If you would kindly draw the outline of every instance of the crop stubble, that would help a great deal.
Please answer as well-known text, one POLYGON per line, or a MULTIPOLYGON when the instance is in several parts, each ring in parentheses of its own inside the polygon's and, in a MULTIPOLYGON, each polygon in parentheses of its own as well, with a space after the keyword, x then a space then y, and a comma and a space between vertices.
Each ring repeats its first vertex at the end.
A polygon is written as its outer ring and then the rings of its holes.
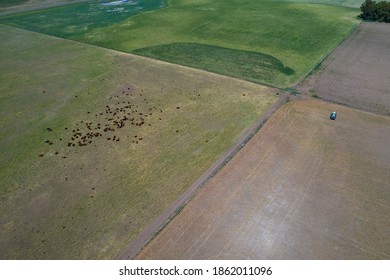
POLYGON ((276 112, 257 135, 213 178, 206 185, 167 227, 140 252, 136 259, 388 259, 390 247, 388 236, 390 225, 388 218, 390 193, 390 153, 388 146, 390 131, 390 118, 315 100, 292 101, 276 112), (338 110, 339 115, 336 121, 329 120, 329 111, 338 110))

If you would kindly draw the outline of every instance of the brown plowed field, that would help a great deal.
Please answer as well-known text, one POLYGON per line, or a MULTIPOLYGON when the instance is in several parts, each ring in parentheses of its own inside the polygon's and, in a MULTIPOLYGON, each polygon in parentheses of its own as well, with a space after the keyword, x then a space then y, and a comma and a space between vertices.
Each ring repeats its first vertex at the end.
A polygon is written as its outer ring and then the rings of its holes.
POLYGON ((298 91, 313 95, 317 95, 325 99, 335 101, 355 108, 390 116, 390 25, 384 23, 362 22, 346 40, 324 61, 319 70, 297 87, 298 91))
POLYGON ((137 259, 390 259, 390 222, 388 218, 390 213, 390 118, 316 100, 290 101, 276 112, 263 127, 217 175, 210 180, 178 215, 138 254, 137 259), (337 121, 328 120, 330 111, 338 111, 337 121))

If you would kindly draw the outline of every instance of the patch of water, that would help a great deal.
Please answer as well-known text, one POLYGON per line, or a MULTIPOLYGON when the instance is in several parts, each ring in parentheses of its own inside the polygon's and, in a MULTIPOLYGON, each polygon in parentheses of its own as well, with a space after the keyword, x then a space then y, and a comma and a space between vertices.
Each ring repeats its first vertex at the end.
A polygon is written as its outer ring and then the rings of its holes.
POLYGON ((137 1, 130 1, 130 2, 127 0, 121 0, 121 1, 105 2, 102 3, 102 5, 107 6, 117 5, 121 5, 125 3, 128 3, 135 4, 133 3, 137 1))
POLYGON ((150 11, 160 9, 167 6, 167 0, 121 0, 105 1, 92 1, 84 2, 72 5, 67 5, 51 9, 47 9, 33 13, 29 13, 8 17, 0 22, 35 31, 48 34, 66 38, 76 36, 81 36, 97 28, 100 28, 124 21, 130 17, 146 11, 150 11), (73 26, 74 28, 69 29, 68 26, 73 26))
POLYGON ((151 9, 162 8, 166 6, 166 1, 155 1, 156 3, 160 2, 161 3, 157 6, 154 5, 156 4, 152 4, 153 8, 149 7, 150 4, 147 3, 143 0, 119 0, 114 1, 104 1, 99 4, 94 3, 90 5, 93 5, 96 10, 96 5, 100 5, 99 6, 104 8, 105 12, 112 13, 137 13, 137 11, 147 10, 151 9))

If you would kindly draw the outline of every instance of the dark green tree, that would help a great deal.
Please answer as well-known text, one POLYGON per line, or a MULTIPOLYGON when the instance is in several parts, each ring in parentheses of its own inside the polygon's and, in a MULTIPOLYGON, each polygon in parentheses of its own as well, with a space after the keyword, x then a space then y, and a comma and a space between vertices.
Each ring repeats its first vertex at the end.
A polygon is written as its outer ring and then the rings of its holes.
POLYGON ((360 8, 362 13, 360 16, 362 19, 369 20, 373 20, 372 18, 375 10, 376 4, 376 2, 371 0, 366 0, 361 6, 360 8))
POLYGON ((366 0, 362 5, 360 9, 362 13, 360 14, 360 18, 367 20, 385 22, 390 22, 390 3, 383 1, 382 1, 378 3, 374 1, 370 0, 366 0))
POLYGON ((375 20, 382 22, 390 22, 390 3, 383 1, 376 4, 376 18, 375 20))

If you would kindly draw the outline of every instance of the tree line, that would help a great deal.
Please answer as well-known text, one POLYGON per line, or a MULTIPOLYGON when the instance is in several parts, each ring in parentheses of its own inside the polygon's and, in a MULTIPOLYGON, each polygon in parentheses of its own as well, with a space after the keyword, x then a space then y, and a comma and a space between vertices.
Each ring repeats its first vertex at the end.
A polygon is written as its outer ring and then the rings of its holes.
POLYGON ((390 3, 389 3, 385 1, 378 2, 370 0, 366 0, 362 5, 360 9, 362 13, 361 13, 359 17, 365 20, 384 22, 390 23, 390 3))

